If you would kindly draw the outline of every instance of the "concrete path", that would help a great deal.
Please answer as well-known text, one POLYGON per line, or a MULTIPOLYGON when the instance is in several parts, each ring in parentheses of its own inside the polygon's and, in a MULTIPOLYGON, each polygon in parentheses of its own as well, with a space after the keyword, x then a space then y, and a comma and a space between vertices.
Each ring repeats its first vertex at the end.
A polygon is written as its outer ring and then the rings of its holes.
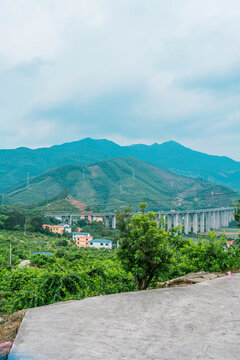
POLYGON ((9 360, 64 360, 68 359, 85 360, 102 359, 106 360, 125 359, 156 359, 169 360, 173 359, 228 360, 240 360, 240 274, 235 274, 230 281, 225 277, 186 287, 180 287, 89 298, 79 301, 61 303, 29 310, 25 316, 13 346, 9 360))

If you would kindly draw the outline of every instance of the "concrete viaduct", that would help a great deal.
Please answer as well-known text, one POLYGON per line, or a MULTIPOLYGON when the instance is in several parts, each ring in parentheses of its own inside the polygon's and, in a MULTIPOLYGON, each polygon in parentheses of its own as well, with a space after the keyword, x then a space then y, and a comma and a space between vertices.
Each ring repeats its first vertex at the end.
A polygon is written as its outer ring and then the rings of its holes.
MULTIPOLYGON (((159 223, 163 223, 170 232, 172 227, 181 226, 184 234, 194 233, 195 234, 208 232, 212 229, 218 229, 222 227, 227 227, 232 220, 234 220, 234 207, 226 207, 224 208, 206 209, 196 210, 174 211, 160 212, 156 212, 156 219, 159 223)), ((91 216, 92 220, 96 217, 102 217, 104 220, 106 228, 112 227, 110 228, 116 229, 116 214, 113 212, 106 213, 90 213, 86 214, 86 218, 87 217, 91 216)), ((62 221, 66 221, 67 220, 69 224, 72 224, 73 219, 84 215, 81 213, 53 212, 46 212, 44 216, 56 216, 61 217, 62 221)), ((136 213, 132 213, 133 216, 136 213)))

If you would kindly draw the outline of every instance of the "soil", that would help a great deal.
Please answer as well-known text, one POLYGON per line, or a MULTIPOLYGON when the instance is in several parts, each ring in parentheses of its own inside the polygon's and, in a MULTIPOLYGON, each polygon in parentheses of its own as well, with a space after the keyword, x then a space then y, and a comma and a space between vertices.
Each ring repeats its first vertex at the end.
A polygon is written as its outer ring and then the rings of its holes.
POLYGON ((68 199, 67 197, 66 200, 78 209, 82 211, 86 209, 87 207, 87 205, 86 204, 75 199, 71 197, 68 199))
POLYGON ((0 322, 0 359, 7 359, 7 357, 11 349, 12 345, 12 344, 16 336, 21 323, 26 311, 25 310, 21 310, 12 314, 9 314, 1 315, 0 322))

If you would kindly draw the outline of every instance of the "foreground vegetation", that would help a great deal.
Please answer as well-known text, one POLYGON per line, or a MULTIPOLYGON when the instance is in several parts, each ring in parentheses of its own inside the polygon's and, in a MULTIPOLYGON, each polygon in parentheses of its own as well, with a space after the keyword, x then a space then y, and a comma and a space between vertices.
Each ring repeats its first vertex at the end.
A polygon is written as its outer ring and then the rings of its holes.
POLYGON ((93 249, 79 249, 75 248, 67 251, 58 251, 55 255, 49 256, 39 255, 35 255, 31 260, 33 267, 27 268, 12 269, 2 268, 0 274, 1 278, 0 287, 0 291, 2 298, 2 310, 9 311, 49 304, 63 300, 82 299, 90 296, 115 293, 134 290, 135 286, 133 277, 122 269, 120 262, 116 259, 116 253, 100 251, 93 249))
MULTIPOLYGON (((130 217, 130 208, 118 214, 118 224, 119 248, 115 250, 85 248, 77 248, 70 238, 59 237, 33 232, 14 231, 4 229, 0 230, 0 244, 1 248, 0 261, 0 311, 5 312, 11 312, 22 309, 68 300, 78 300, 86 297, 116 293, 156 286, 158 281, 164 281, 193 272, 203 271, 220 272, 231 270, 238 270, 240 266, 240 248, 238 240, 229 247, 225 246, 227 240, 224 235, 217 238, 215 232, 209 232, 208 236, 197 239, 184 239, 179 235, 180 229, 176 228, 170 233, 156 223, 154 213, 144 214, 145 203, 142 207, 142 214, 130 217), (31 259, 30 267, 17 267, 21 259, 31 259), (30 258, 31 253, 40 251, 48 251, 53 254, 49 256, 36 254, 30 258), (10 243, 11 245, 12 255, 10 260, 10 243)), ((96 232, 102 231, 100 225, 96 225, 96 232)))
MULTIPOLYGON (((135 290, 137 285, 135 274, 132 268, 127 270, 123 263, 119 258, 117 250, 103 250, 78 248, 70 246, 60 246, 56 243, 59 239, 51 238, 52 243, 49 250, 53 251, 52 256, 36 255, 31 258, 31 266, 22 268, 1 266, 0 271, 0 283, 1 311, 10 312, 31 307, 50 304, 59 301, 82 299, 86 297, 116 293, 135 290)), ((174 242, 167 243, 168 255, 168 265, 159 268, 151 280, 150 285, 154 287, 157 281, 164 281, 190 272, 205 271, 223 271, 239 269, 240 265, 240 248, 237 244, 227 248, 225 238, 216 239, 215 233, 210 233, 207 238, 201 239, 196 242, 182 240, 173 234, 174 242)), ((139 266, 134 270, 141 273, 143 269, 139 266)))

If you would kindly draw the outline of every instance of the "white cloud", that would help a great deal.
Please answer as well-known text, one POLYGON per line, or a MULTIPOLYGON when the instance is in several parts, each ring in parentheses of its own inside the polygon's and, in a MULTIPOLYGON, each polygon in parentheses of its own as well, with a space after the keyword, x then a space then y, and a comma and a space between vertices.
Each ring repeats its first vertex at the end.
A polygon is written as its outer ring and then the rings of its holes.
MULTIPOLYGON (((46 143, 47 137, 49 144, 69 140, 79 134, 79 138, 87 136, 119 138, 124 143, 143 141, 147 142, 174 139, 191 145, 191 138, 204 151, 214 152, 214 145, 218 149, 218 139, 222 139, 223 133, 240 133, 240 126, 238 126, 239 100, 238 89, 234 88, 224 93, 224 79, 221 86, 208 83, 211 77, 218 78, 236 71, 240 60, 240 50, 238 46, 240 35, 238 30, 240 5, 238 0, 203 0, 199 1, 187 0, 182 1, 176 0, 163 1, 121 0, 116 2, 108 0, 43 0, 36 2, 29 0, 8 1, 0 0, 0 33, 5 35, 0 37, 0 129, 5 135, 1 143, 3 147, 24 145, 39 146, 46 143), (120 104, 124 108, 119 110, 119 114, 124 114, 120 127, 117 114, 116 101, 109 105, 104 118, 104 107, 96 108, 95 118, 87 125, 81 121, 82 108, 92 108, 97 103, 114 95, 116 99, 124 93, 128 94, 130 100, 120 104), (72 105, 75 109, 79 109, 79 116, 64 118, 64 110, 61 117, 52 114, 72 105), (63 121, 69 125, 65 131, 52 131, 50 137, 46 124, 52 124, 52 130, 62 126, 63 121), (38 136, 33 135, 40 123, 44 125, 38 136), (214 138, 208 136, 207 128, 214 132, 214 138)), ((229 155, 234 156, 237 146, 234 136, 223 151, 229 155)))

